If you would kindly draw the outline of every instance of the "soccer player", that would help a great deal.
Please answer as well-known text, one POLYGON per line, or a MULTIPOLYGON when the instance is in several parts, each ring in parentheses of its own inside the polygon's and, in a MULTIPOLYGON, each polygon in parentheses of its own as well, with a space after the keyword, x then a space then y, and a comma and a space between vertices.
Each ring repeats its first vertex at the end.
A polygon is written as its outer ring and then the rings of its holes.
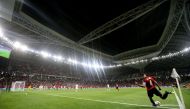
POLYGON ((107 85, 107 89, 109 92, 110 88, 109 84, 107 84, 107 85))
POLYGON ((75 85, 76 92, 78 92, 78 88, 79 88, 78 84, 75 85))
POLYGON ((117 83, 116 86, 115 86, 117 91, 119 91, 119 87, 117 83))
POLYGON ((153 99, 154 93, 157 97, 158 96, 162 99, 164 100, 165 99, 168 97, 168 94, 173 94, 171 92, 165 91, 165 93, 163 94, 158 90, 162 90, 161 89, 154 77, 150 76, 147 76, 145 73, 144 75, 144 81, 143 79, 144 83, 145 87, 146 87, 148 96, 153 106, 157 106, 154 101, 153 99), (157 85, 158 89, 156 87, 157 85))

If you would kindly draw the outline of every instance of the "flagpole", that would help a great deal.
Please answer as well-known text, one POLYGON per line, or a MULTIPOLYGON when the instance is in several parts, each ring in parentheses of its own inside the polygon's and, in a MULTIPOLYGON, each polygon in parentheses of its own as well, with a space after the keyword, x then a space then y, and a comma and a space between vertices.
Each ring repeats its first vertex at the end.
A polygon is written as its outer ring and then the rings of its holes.
POLYGON ((171 76, 172 78, 176 79, 176 81, 178 89, 180 95, 180 99, 182 104, 182 108, 185 109, 185 105, 184 101, 181 90, 179 83, 178 78, 180 78, 180 77, 177 72, 175 68, 173 68, 171 76))
POLYGON ((183 109, 183 106, 176 92, 174 88, 173 89, 174 93, 177 101, 180 109, 183 109))
POLYGON ((185 109, 185 105, 183 97, 179 83, 178 78, 175 78, 177 83, 178 88, 180 96, 183 106, 184 109, 185 109))

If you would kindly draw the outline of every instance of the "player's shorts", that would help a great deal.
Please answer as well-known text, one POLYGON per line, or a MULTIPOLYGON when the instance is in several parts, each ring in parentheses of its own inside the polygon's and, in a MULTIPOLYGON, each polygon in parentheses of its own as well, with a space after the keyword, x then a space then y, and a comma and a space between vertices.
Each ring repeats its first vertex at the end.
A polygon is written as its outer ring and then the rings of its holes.
POLYGON ((147 92, 147 93, 149 97, 153 97, 155 93, 156 96, 160 96, 161 98, 162 94, 159 92, 161 91, 159 91, 155 88, 152 89, 148 91, 147 92))
POLYGON ((119 89, 119 87, 116 87, 116 89, 119 89))

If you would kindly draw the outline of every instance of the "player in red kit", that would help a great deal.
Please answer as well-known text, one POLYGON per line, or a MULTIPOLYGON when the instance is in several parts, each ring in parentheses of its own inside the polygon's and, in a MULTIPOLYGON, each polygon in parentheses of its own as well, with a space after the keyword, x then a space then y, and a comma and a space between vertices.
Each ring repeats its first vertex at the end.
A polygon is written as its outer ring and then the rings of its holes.
POLYGON ((148 96, 153 106, 157 106, 156 105, 152 97, 153 97, 155 93, 156 96, 158 96, 162 99, 166 99, 168 96, 168 94, 173 94, 171 92, 165 91, 165 93, 163 94, 158 90, 162 90, 161 89, 154 77, 150 76, 147 76, 145 73, 144 75, 144 80, 143 80, 145 87, 146 87, 148 96), (157 85, 158 89, 156 87, 157 85))
POLYGON ((119 91, 119 85, 117 83, 116 86, 115 86, 117 91, 119 91))

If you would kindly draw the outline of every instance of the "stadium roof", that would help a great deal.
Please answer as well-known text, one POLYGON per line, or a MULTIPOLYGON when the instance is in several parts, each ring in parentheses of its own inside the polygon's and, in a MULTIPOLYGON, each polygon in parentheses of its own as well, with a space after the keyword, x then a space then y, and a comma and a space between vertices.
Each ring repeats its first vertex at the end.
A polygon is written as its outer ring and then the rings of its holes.
POLYGON ((111 56, 114 56, 124 52, 153 45, 157 44, 160 39, 162 33, 166 24, 168 16, 170 2, 161 0, 158 1, 154 0, 143 0, 139 1, 135 0, 133 1, 129 0, 125 0, 118 2, 112 1, 106 2, 108 1, 76 1, 68 0, 70 1, 59 0, 51 1, 47 2, 42 0, 41 1, 35 0, 26 0, 21 11, 46 26, 61 34, 71 40, 82 45, 96 50, 111 56), (108 22, 112 23, 112 24, 105 24, 108 22), (126 18, 122 18, 123 15, 126 18), (106 28, 106 25, 110 27, 106 28), (98 29, 100 31, 94 31, 98 29), (94 38, 98 36, 100 38, 94 38))
MULTIPOLYGON (((14 10, 11 23, 1 18, 1 25, 3 25, 6 30, 12 30, 7 32, 12 39, 22 41, 35 48, 50 49, 56 53, 68 53, 67 55, 72 53, 81 55, 86 54, 98 55, 115 63, 120 63, 122 64, 134 58, 142 59, 165 54, 171 52, 181 50, 189 46, 188 38, 190 29, 189 23, 190 17, 189 13, 190 9, 188 0, 137 0, 107 1, 93 0, 89 1, 59 0, 53 0, 49 1, 41 0, 15 0, 14 10)), ((131 67, 142 68, 141 64, 140 66, 133 66, 131 67)), ((153 66, 154 62, 149 65, 153 66)), ((143 68, 149 64, 148 62, 143 68)))
MULTIPOLYGON (((145 4, 151 0, 143 0, 139 1, 135 0, 131 1, 132 0, 123 0, 119 2, 113 1, 91 0, 93 1, 79 1, 71 0, 67 1, 61 0, 56 0, 47 2, 44 0, 27 0, 23 6, 22 11, 28 15, 41 23, 46 26, 54 30, 68 38, 76 42, 82 42, 83 39, 92 32, 109 21, 119 16, 124 13, 128 12, 133 9, 145 4)), ((152 45, 157 44, 163 31, 165 25, 168 17, 169 9, 170 2, 161 3, 160 6, 148 12, 142 16, 131 22, 127 24, 129 25, 124 25, 116 30, 99 38, 92 40, 86 40, 83 45, 112 56, 123 52, 135 49, 152 45)), ((137 14, 141 14, 145 12, 140 12, 137 14)))

